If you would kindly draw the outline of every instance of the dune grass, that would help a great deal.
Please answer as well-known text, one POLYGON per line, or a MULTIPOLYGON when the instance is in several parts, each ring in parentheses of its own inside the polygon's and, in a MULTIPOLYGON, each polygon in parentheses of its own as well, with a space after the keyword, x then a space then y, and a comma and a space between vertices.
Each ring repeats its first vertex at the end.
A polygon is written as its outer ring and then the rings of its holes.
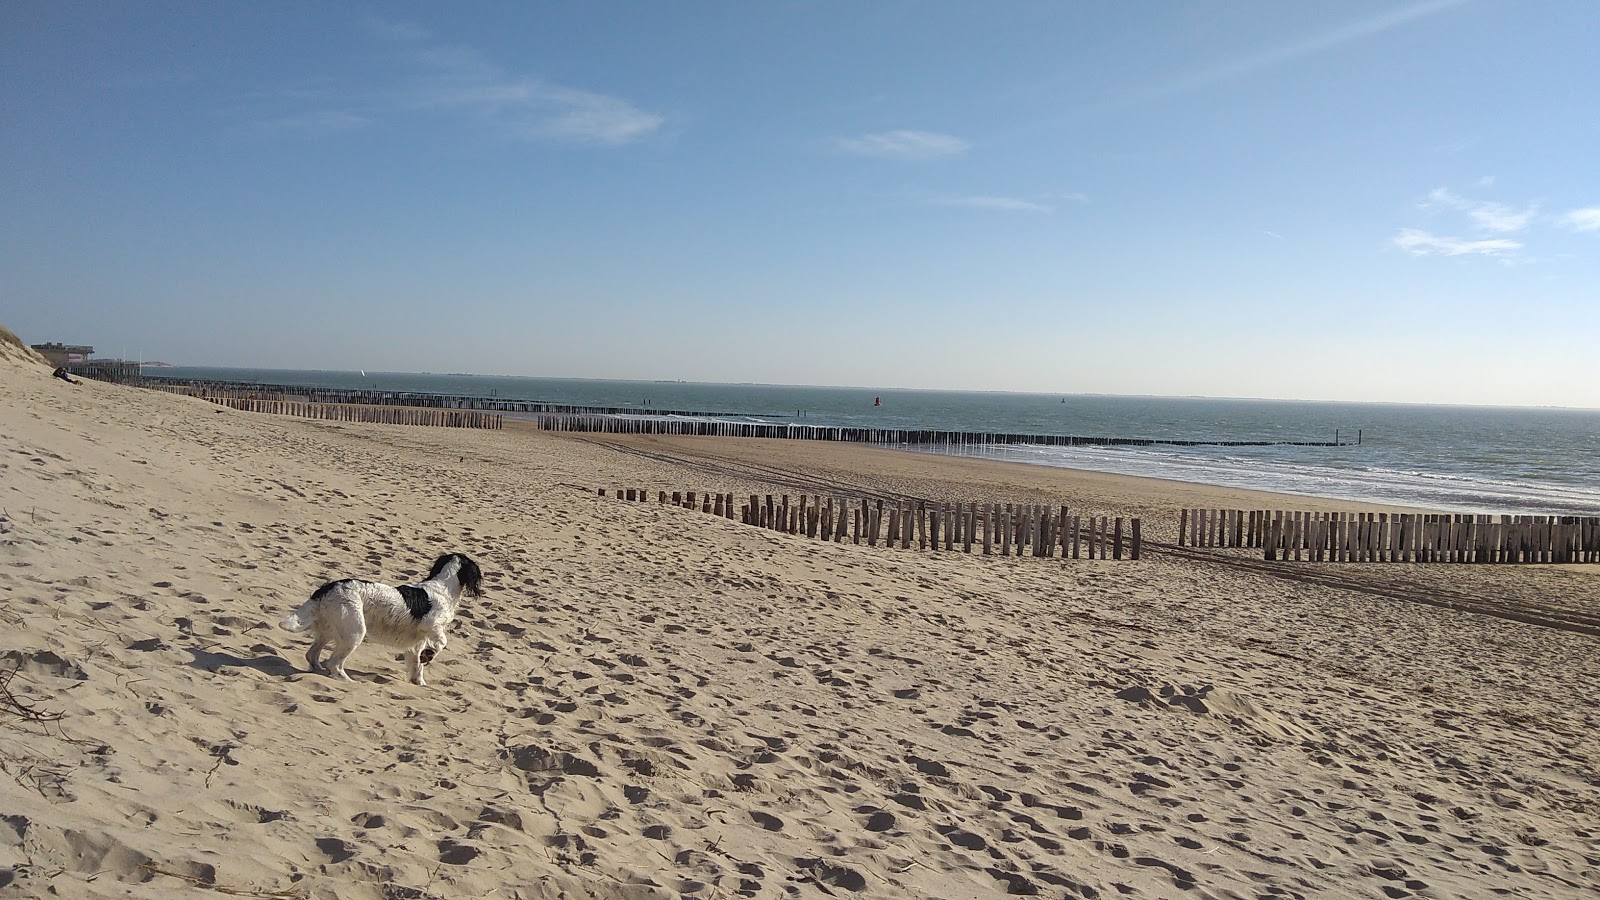
POLYGON ((12 347, 16 348, 16 355, 25 360, 43 365, 49 365, 45 358, 30 347, 6 327, 0 324, 0 351, 8 355, 13 355, 8 348, 12 347))

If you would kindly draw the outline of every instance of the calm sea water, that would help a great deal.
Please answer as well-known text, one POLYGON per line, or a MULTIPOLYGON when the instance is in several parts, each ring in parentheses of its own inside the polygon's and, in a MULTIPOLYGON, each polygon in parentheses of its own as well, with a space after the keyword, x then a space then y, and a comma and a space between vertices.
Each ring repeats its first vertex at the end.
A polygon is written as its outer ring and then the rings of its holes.
POLYGON ((1359 447, 972 447, 966 453, 997 459, 1341 499, 1387 502, 1448 511, 1600 515, 1600 410, 1505 408, 1226 399, 1104 396, 537 378, 441 374, 197 368, 185 367, 147 371, 156 376, 220 379, 294 385, 408 391, 633 408, 643 415, 666 409, 704 411, 725 419, 832 425, 1111 436, 1158 439, 1306 441, 1361 438, 1359 447))

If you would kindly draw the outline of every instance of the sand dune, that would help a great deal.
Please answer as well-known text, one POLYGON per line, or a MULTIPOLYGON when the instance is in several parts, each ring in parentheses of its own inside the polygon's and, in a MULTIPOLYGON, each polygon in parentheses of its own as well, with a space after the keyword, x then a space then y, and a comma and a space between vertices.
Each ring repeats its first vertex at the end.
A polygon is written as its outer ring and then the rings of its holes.
POLYGON ((331 898, 864 896, 869 897, 1591 897, 1600 886, 1600 639, 1412 601, 1449 595, 1595 609, 1600 583, 1587 567, 1298 566, 1312 581, 1171 552, 1130 563, 951 556, 803 541, 676 508, 600 499, 597 486, 771 493, 823 484, 935 498, 1065 502, 1092 514, 1145 515, 1158 542, 1181 504, 1353 507, 1160 482, 800 443, 644 439, 602 442, 526 431, 474 432, 316 422, 238 413, 190 399, 95 383, 72 387, 10 353, 0 363, 0 663, 16 703, 57 720, 0 714, 0 896, 163 897, 218 894, 331 898), (275 622, 329 577, 414 581, 445 551, 467 551, 484 565, 487 596, 468 604, 425 688, 409 685, 396 651, 363 646, 345 684, 303 671, 306 641, 275 622))

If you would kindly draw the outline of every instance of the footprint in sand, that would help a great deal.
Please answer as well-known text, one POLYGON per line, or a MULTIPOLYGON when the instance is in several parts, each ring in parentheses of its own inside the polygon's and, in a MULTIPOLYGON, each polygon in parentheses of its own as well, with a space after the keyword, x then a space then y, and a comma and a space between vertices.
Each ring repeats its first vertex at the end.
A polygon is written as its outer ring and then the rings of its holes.
POLYGON ((767 831, 780 832, 784 829, 785 825, 784 821, 780 818, 761 811, 751 811, 750 815, 753 821, 767 831))
POLYGON ((352 858, 357 854, 353 845, 339 838, 326 837, 317 839, 315 843, 319 851, 328 856, 331 862, 338 863, 352 858))

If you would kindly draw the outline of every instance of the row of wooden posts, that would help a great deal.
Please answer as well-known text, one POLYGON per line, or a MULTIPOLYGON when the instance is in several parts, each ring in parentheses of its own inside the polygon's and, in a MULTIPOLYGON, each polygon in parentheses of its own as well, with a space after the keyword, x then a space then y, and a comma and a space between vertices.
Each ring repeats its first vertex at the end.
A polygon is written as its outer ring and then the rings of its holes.
POLYGON ((383 406, 359 406, 347 404, 329 404, 271 400, 206 397, 211 402, 237 410, 335 421, 498 430, 503 427, 501 415, 469 410, 383 406))
POLYGON ((1350 446, 1350 442, 1328 441, 1248 440, 1197 440, 996 432, 973 432, 933 429, 875 428, 785 423, 734 421, 712 418, 680 418, 639 415, 539 414, 527 419, 541 429, 553 431, 618 434, 741 437, 866 443, 897 446, 983 447, 1017 445, 1046 446, 1257 446, 1280 445, 1315 446, 1350 446))
POLYGON ((1600 517, 1455 514, 1328 513, 1225 509, 1183 509, 1180 514, 1178 542, 1179 546, 1263 549, 1264 559, 1354 562, 1551 563, 1600 563, 1600 517))
MULTIPOLYGON (((1140 560, 1142 550, 1140 518, 1070 516, 1067 507, 1020 504, 894 501, 866 498, 847 499, 814 495, 750 495, 747 503, 737 504, 732 493, 672 492, 657 491, 657 501, 740 521, 744 524, 825 541, 927 550, 1010 556, 1054 557, 1059 549, 1061 557, 1120 560, 1140 560)), ((618 488, 613 495, 626 502, 649 502, 648 490, 618 488)))
POLYGON ((258 399, 377 406, 384 405, 477 410, 510 413, 547 413, 597 415, 634 415, 708 417, 715 416, 775 417, 776 414, 740 412, 713 412, 642 407, 631 407, 567 404, 544 401, 392 390, 339 388, 192 379, 175 379, 146 376, 142 385, 152 389, 207 398, 258 399))

